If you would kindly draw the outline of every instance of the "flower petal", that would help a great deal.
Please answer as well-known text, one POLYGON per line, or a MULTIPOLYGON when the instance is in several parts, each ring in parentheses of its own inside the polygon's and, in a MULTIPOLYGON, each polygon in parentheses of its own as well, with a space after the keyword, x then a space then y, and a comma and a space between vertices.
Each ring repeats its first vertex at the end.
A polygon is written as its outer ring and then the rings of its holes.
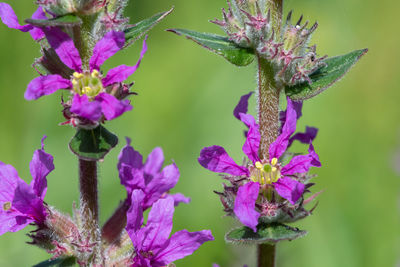
POLYGON ((250 228, 255 232, 257 231, 258 220, 260 213, 255 210, 255 203, 258 197, 260 186, 260 184, 255 182, 250 182, 240 187, 239 187, 235 201, 234 206, 234 212, 237 217, 241 223, 250 228))
POLYGON ((125 36, 124 32, 109 31, 111 32, 106 33, 102 39, 98 41, 94 48, 92 56, 89 63, 90 65, 90 70, 93 71, 94 69, 99 70, 100 66, 109 58, 119 51, 124 46, 125 42, 125 36))
POLYGON ((309 155, 312 159, 311 164, 313 167, 321 167, 321 163, 318 155, 315 151, 313 146, 310 141, 310 145, 308 150, 309 154, 309 155))
POLYGON ((297 201, 302 195, 304 191, 305 187, 305 185, 295 180, 288 177, 279 178, 277 182, 273 183, 275 188, 275 189, 280 196, 286 199, 293 205, 297 202, 297 201))
POLYGON ((258 156, 260 141, 261 136, 260 138, 259 126, 256 122, 253 116, 248 114, 240 113, 240 120, 246 124, 249 128, 249 131, 248 131, 246 140, 242 148, 243 151, 253 163, 259 161, 259 156, 258 156))
MULTIPOLYGON (((36 40, 36 41, 44 38, 45 36, 45 35, 42 29, 38 27, 33 27, 33 29, 29 31, 29 32, 34 40, 36 40)), ((42 20, 47 19, 46 15, 42 7, 39 6, 31 18, 34 19, 38 20, 42 20)))
POLYGON ((297 140, 304 144, 308 144, 313 141, 316 137, 318 132, 318 129, 313 127, 310 127, 306 126, 306 131, 303 133, 297 133, 290 138, 289 142, 288 147, 290 147, 292 143, 296 140, 297 140))
POLYGON ((62 31, 56 27, 48 27, 43 29, 46 37, 51 47, 55 50, 62 62, 70 68, 78 72, 82 72, 82 63, 79 52, 75 46, 73 41, 68 34, 62 31))
POLYGON ((164 161, 164 157, 162 149, 160 147, 156 147, 149 155, 144 166, 144 172, 148 175, 153 176, 160 172, 161 169, 164 161))
POLYGON ((146 238, 140 238, 143 240, 142 244, 142 250, 147 251, 153 251, 154 249, 162 247, 167 240, 171 232, 172 228, 172 222, 174 210, 174 201, 171 197, 167 197, 167 198, 159 200, 153 204, 152 208, 149 213, 147 222, 146 226, 139 231, 141 235, 146 238))
POLYGON ((12 207, 14 208, 23 214, 35 220, 36 223, 40 224, 44 222, 46 217, 46 214, 42 198, 38 197, 31 186, 27 184, 21 179, 18 183, 12 203, 12 207))
POLYGON ((174 206, 178 206, 180 203, 184 203, 186 204, 190 203, 191 199, 189 197, 185 197, 183 194, 179 193, 175 194, 171 194, 170 196, 174 199, 174 206))
POLYGON ((106 76, 102 81, 104 86, 108 86, 115 83, 119 83, 124 81, 135 72, 139 68, 141 61, 143 57, 147 51, 147 46, 146 42, 147 36, 143 42, 143 47, 138 61, 135 66, 133 66, 121 65, 108 71, 107 75, 106 76))
POLYGON ((142 190, 134 190, 131 195, 130 200, 130 207, 128 211, 127 212, 127 222, 126 229, 128 233, 132 240, 134 239, 135 235, 135 234, 141 227, 143 223, 143 212, 142 203, 145 196, 142 190))
POLYGON ((237 165, 232 158, 230 158, 224 148, 219 146, 212 146, 203 148, 198 159, 201 166, 214 172, 221 173, 227 173, 235 176, 248 175, 249 173, 248 169, 242 166, 237 165))
POLYGON ((47 182, 46 178, 49 173, 54 170, 53 156, 49 154, 44 151, 43 142, 46 136, 42 140, 42 149, 35 151, 31 162, 30 163, 30 171, 33 178, 32 183, 31 181, 31 186, 38 197, 39 197, 43 200, 45 196, 47 189, 47 182))
POLYGON ((157 175, 147 182, 146 183, 145 191, 146 195, 146 199, 143 205, 145 209, 146 209, 159 199, 161 198, 170 190, 175 186, 179 179, 180 175, 178 167, 174 164, 166 166, 159 175, 157 175))
POLYGON ((5 212, 1 211, 0 214, 0 236, 7 232, 16 232, 21 230, 27 226, 29 224, 33 222, 33 220, 23 215, 16 211, 17 212, 5 212))
POLYGON ((94 121, 98 121, 101 117, 102 115, 101 110, 102 112, 101 103, 98 101, 89 101, 89 98, 85 95, 80 96, 79 94, 75 94, 73 98, 72 103, 70 110, 71 112, 76 114, 80 116, 81 117, 94 121))
POLYGON ((58 90, 63 89, 71 88, 73 86, 69 80, 63 78, 59 75, 48 75, 46 76, 40 76, 34 79, 29 83, 26 91, 24 96, 26 100, 35 100, 43 96, 52 94, 58 90))
POLYGON ((0 18, 4 24, 8 27, 13 29, 17 29, 23 32, 25 32, 29 31, 33 29, 33 26, 29 25, 21 25, 19 24, 18 19, 14 11, 10 5, 6 3, 0 3, 0 18))
POLYGON ((117 167, 119 172, 119 176, 121 181, 121 184, 125 186, 129 194, 129 192, 135 189, 144 189, 145 185, 144 177, 142 167, 143 167, 142 160, 143 162, 142 155, 131 146, 130 147, 131 140, 127 137, 127 144, 121 151, 118 158, 119 159, 117 167))
POLYGON ((282 168, 281 173, 283 175, 292 175, 298 173, 303 173, 308 172, 311 166, 312 166, 311 162, 313 159, 310 155, 306 154, 308 155, 300 155, 293 157, 289 163, 282 168))
POLYGON ((15 168, 11 165, 7 165, 1 162, 0 163, 0 211, 2 211, 2 206, 3 208, 4 203, 8 202, 12 202, 12 201, 14 197, 14 192, 17 186, 19 180, 21 180, 15 168))
POLYGON ((195 232, 189 232, 186 230, 181 230, 172 235, 167 244, 161 250, 156 252, 157 256, 153 260, 158 263, 163 264, 163 266, 167 265, 172 262, 190 255, 200 247, 204 243, 208 241, 213 241, 214 239, 210 230, 206 230, 195 232))
POLYGON ((269 149, 269 154, 271 159, 275 158, 279 159, 281 155, 285 152, 288 146, 290 136, 294 133, 296 129, 297 115, 295 110, 293 106, 293 103, 289 97, 287 99, 287 104, 286 119, 283 128, 282 127, 282 132, 277 138, 271 145, 269 149))
MULTIPOLYGON (((297 117, 296 115, 297 121, 302 115, 302 110, 303 102, 301 101, 292 101, 293 107, 296 112, 297 117)), ((281 111, 279 114, 279 119, 282 125, 282 127, 286 120, 286 109, 285 111, 281 111)))
POLYGON ((133 147, 131 145, 131 139, 127 137, 126 140, 127 144, 126 145, 121 151, 118 158, 118 168, 119 170, 121 164, 123 163, 136 169, 141 169, 143 166, 142 161, 143 163, 143 158, 141 154, 137 151, 135 151, 133 147))
POLYGON ((251 96, 253 93, 254 92, 250 92, 249 94, 244 95, 240 98, 239 102, 235 108, 233 112, 233 115, 239 120, 241 120, 240 115, 240 113, 242 113, 246 114, 248 110, 248 101, 251 96))
POLYGON ((116 118, 128 111, 132 110, 133 107, 130 105, 130 101, 128 100, 119 100, 112 95, 105 93, 100 93, 95 99, 100 102, 101 102, 101 108, 102 112, 107 120, 111 120, 116 118))

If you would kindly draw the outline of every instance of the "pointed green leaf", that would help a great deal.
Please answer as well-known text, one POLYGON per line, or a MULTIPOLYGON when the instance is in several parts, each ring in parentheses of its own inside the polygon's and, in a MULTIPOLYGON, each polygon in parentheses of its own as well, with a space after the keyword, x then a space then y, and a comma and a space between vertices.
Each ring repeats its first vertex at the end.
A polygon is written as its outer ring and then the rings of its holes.
POLYGON ((44 261, 33 266, 34 267, 44 267, 55 266, 62 267, 73 266, 75 263, 75 258, 73 257, 66 257, 68 258, 63 258, 51 259, 44 261))
POLYGON ((307 232, 286 225, 280 224, 264 224, 260 223, 257 227, 257 232, 254 234, 253 230, 247 227, 243 227, 237 228, 233 230, 226 234, 225 238, 227 242, 239 243, 252 244, 273 243, 277 243, 281 241, 288 240, 293 240, 304 236, 307 232))
POLYGON ((193 31, 182 29, 169 29, 168 31, 172 32, 178 35, 183 35, 188 39, 193 41, 207 49, 223 57, 230 62, 235 65, 240 66, 246 66, 253 62, 255 57, 253 51, 247 48, 243 48, 238 46, 227 38, 226 37, 208 33, 201 33, 193 31))
POLYGON ((68 14, 68 15, 57 17, 52 19, 44 20, 26 19, 25 22, 33 25, 38 27, 42 27, 65 26, 77 26, 82 24, 82 20, 78 17, 72 14, 68 14))
POLYGON ((171 9, 165 12, 159 13, 136 24, 135 25, 124 30, 126 40, 125 42, 125 46, 128 46, 132 44, 139 39, 149 31, 157 24, 172 12, 174 8, 172 7, 171 9))
POLYGON ((71 140, 69 144, 71 151, 75 154, 81 159, 91 161, 97 161, 102 159, 116 146, 118 142, 118 138, 112 133, 102 126, 98 126, 98 127, 92 130, 78 129, 77 133, 71 140))
POLYGON ((367 53, 368 49, 364 49, 360 50, 357 50, 347 54, 326 59, 327 66, 321 68, 309 76, 313 82, 311 84, 305 83, 290 87, 286 87, 285 91, 288 96, 293 100, 302 101, 310 98, 315 96, 319 94, 340 80, 351 68, 363 55, 367 53))

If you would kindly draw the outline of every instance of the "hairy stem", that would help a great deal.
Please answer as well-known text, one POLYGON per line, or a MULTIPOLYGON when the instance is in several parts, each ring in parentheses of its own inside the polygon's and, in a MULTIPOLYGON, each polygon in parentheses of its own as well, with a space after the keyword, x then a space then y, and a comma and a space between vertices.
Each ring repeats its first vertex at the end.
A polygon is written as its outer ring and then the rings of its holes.
POLYGON ((273 27, 276 34, 280 34, 281 24, 282 24, 283 4, 283 0, 267 0, 267 8, 270 10, 271 14, 271 18, 273 27))
POLYGON ((259 154, 261 159, 269 159, 269 148, 272 142, 274 142, 278 135, 279 131, 279 104, 280 88, 277 88, 272 68, 269 62, 257 55, 258 63, 258 103, 259 121, 261 138, 259 154))
POLYGON ((94 245, 93 256, 94 254, 93 260, 97 262, 97 259, 100 254, 101 238, 99 227, 99 217, 98 202, 97 179, 97 161, 88 161, 81 159, 79 159, 80 203, 80 212, 82 220, 83 228, 85 231, 86 236, 90 241, 90 242, 96 244, 94 245))
POLYGON ((258 245, 257 257, 258 259, 258 267, 274 267, 275 265, 275 259, 276 249, 276 245, 268 244, 260 244, 262 245, 258 245))

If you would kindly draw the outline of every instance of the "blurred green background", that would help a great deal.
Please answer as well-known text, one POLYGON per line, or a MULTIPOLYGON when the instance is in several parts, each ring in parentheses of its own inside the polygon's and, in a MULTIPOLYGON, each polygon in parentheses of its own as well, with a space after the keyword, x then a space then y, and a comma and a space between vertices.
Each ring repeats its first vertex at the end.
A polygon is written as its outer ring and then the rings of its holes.
MULTIPOLYGON (((296 241, 280 243, 278 247, 278 266, 319 267, 398 266, 400 259, 399 189, 400 177, 395 173, 394 156, 400 148, 400 80, 399 76, 400 44, 398 13, 400 2, 389 0, 341 0, 331 1, 309 0, 286 0, 285 13, 294 8, 295 18, 303 14, 308 19, 318 21, 320 26, 312 40, 318 47, 319 54, 336 55, 367 47, 371 50, 340 83, 319 96, 306 102, 298 129, 304 129, 304 125, 317 126, 320 130, 315 146, 323 163, 323 168, 313 170, 317 175, 314 191, 324 190, 314 215, 294 225, 310 232, 306 237, 296 241)), ((223 33, 207 20, 221 17, 221 8, 226 6, 225 0, 161 0, 145 1, 130 1, 126 13, 133 23, 174 6, 176 11, 151 32, 148 42, 149 50, 140 68, 131 79, 135 81, 134 90, 140 94, 133 99, 134 110, 117 120, 107 123, 107 127, 119 135, 121 144, 101 163, 100 176, 101 216, 103 223, 126 194, 120 185, 116 168, 117 156, 124 143, 123 136, 130 136, 136 149, 146 155, 157 145, 165 150, 166 164, 174 160, 180 168, 181 178, 174 192, 181 192, 192 198, 192 204, 177 207, 174 219, 174 231, 185 228, 189 230, 211 229, 216 240, 205 244, 191 256, 176 262, 177 266, 191 266, 208 267, 215 262, 223 266, 254 266, 255 249, 251 247, 226 245, 223 234, 235 224, 231 218, 224 217, 218 198, 212 191, 221 189, 222 180, 216 175, 200 167, 197 158, 202 147, 215 144, 224 146, 233 158, 240 162, 242 157, 243 127, 231 114, 240 96, 255 88, 255 64, 242 68, 237 68, 193 43, 163 30, 176 27, 208 32, 223 33)), ((71 201, 78 201, 77 160, 68 150, 67 144, 75 129, 56 125, 63 120, 60 110, 60 93, 32 102, 24 101, 23 96, 27 83, 37 75, 31 67, 34 57, 39 57, 39 48, 29 36, 0 24, 0 160, 16 167, 21 177, 27 181, 31 179, 28 165, 34 150, 39 148, 41 136, 48 135, 46 150, 55 156, 55 170, 48 178, 49 190, 45 200, 65 212, 71 212, 71 201)), ((32 228, 28 227, 22 232, 5 234, 0 239, 0 267, 28 266, 48 258, 46 253, 23 243, 29 239, 23 234, 32 228)), ((132 64, 136 62, 141 45, 139 41, 133 47, 118 54, 106 63, 106 68, 121 64, 132 64)), ((21 19, 30 16, 34 9, 33 1, 9 1, 21 19)))

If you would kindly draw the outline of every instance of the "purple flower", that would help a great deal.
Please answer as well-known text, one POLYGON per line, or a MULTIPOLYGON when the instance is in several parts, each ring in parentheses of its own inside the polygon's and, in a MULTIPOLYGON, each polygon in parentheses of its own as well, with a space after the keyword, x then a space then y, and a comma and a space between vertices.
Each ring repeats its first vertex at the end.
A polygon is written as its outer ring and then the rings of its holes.
MULTIPOLYGON (((14 11, 10 5, 6 3, 0 3, 0 18, 5 25, 10 28, 19 30, 23 32, 29 32, 34 40, 38 40, 44 38, 44 34, 42 30, 39 28, 29 24, 24 25, 20 25, 18 21, 18 19, 14 11)), ((32 16, 31 18, 34 19, 47 19, 47 18, 42 8, 43 7, 38 7, 38 8, 32 16)))
POLYGON ((165 266, 172 262, 190 255, 201 246, 204 242, 214 240, 210 230, 205 230, 197 232, 189 232, 185 230, 178 231, 169 237, 173 226, 172 222, 174 210, 174 201, 172 197, 160 199, 154 203, 149 213, 146 225, 142 228, 143 222, 143 209, 141 204, 145 199, 145 194, 142 190, 138 189, 132 192, 131 199, 131 207, 127 213, 127 224, 126 229, 132 241, 135 250, 135 254, 132 267, 158 267, 165 266))
POLYGON ((54 168, 53 157, 45 152, 43 144, 45 137, 42 140, 42 148, 35 151, 30 166, 30 171, 33 179, 30 185, 20 178, 13 166, 0 162, 0 236, 6 232, 15 232, 20 230, 32 222, 38 225, 43 224, 46 218, 46 209, 43 202, 47 189, 47 182, 46 177, 54 168))
POLYGON ((303 194, 306 186, 294 178, 297 174, 306 173, 312 166, 321 167, 318 157, 310 141, 309 154, 294 156, 288 164, 284 166, 279 162, 280 158, 288 148, 291 138, 296 129, 297 113, 292 101, 288 98, 288 103, 284 122, 281 133, 271 145, 269 149, 269 159, 260 159, 258 155, 260 142, 260 138, 259 126, 251 115, 240 112, 240 110, 247 111, 247 102, 249 95, 242 97, 234 113, 248 128, 247 137, 242 149, 251 162, 246 166, 240 166, 228 155, 224 148, 217 146, 206 147, 202 150, 198 159, 199 163, 204 167, 214 172, 221 173, 225 173, 235 176, 245 177, 247 182, 238 189, 234 205, 234 213, 241 222, 255 231, 260 213, 255 210, 255 207, 258 196, 270 187, 274 188, 278 195, 287 200, 293 205, 300 199, 303 194))
POLYGON ((146 40, 144 40, 142 49, 139 60, 135 66, 130 66, 122 65, 108 71, 107 75, 103 78, 100 68, 103 63, 117 52, 122 49, 125 43, 125 36, 123 32, 110 31, 96 44, 93 50, 93 54, 89 61, 90 69, 84 70, 78 49, 76 48, 72 39, 66 33, 55 27, 43 28, 44 33, 50 45, 55 51, 59 58, 73 73, 69 80, 58 74, 54 74, 38 77, 30 82, 25 93, 26 100, 35 100, 45 95, 52 94, 61 89, 66 89, 70 91, 72 95, 72 103, 65 105, 69 112, 64 112, 70 123, 76 125, 83 121, 87 120, 92 123, 86 123, 96 125, 103 117, 107 120, 115 119, 127 111, 132 109, 129 100, 124 99, 129 93, 125 92, 126 88, 122 83, 137 70, 143 57, 147 50, 146 40))
POLYGON ((180 202, 189 203, 191 199, 179 194, 171 195, 167 193, 175 186, 179 179, 180 173, 175 163, 166 166, 162 169, 164 158, 162 149, 157 147, 150 153, 145 163, 143 164, 143 156, 130 145, 131 141, 127 137, 127 145, 122 150, 119 156, 118 168, 121 184, 125 186, 128 192, 128 195, 131 195, 132 191, 136 189, 141 189, 144 194, 144 198, 142 202, 143 208, 145 210, 152 206, 158 199, 170 196, 174 199, 176 205, 180 203, 180 202))

